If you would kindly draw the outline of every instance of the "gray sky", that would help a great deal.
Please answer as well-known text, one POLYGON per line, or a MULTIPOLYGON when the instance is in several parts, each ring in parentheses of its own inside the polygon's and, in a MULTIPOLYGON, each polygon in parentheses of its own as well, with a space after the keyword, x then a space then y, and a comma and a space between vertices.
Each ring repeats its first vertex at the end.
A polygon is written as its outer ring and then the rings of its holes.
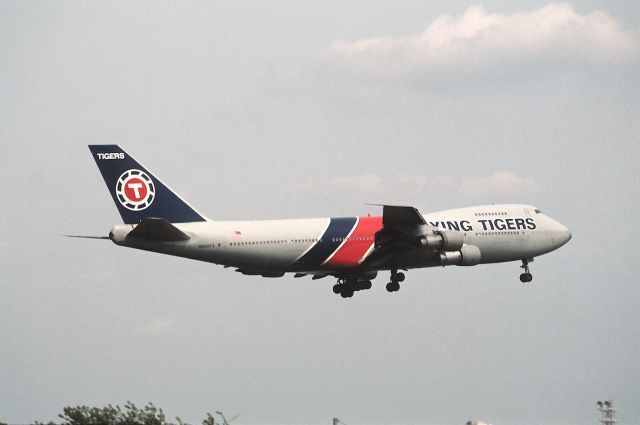
POLYGON ((53 420, 64 405, 154 402, 171 414, 196 423, 207 411, 242 412, 237 424, 327 424, 335 415, 349 424, 454 424, 473 419, 512 425, 596 423, 595 400, 611 397, 618 406, 621 424, 640 423, 640 292, 637 270, 640 116, 640 7, 637 1, 587 1, 557 4, 532 1, 489 1, 478 3, 457 0, 444 2, 393 1, 261 2, 0 2, 0 140, 2 144, 0 236, 0 420, 13 423, 53 420), (400 293, 388 294, 381 275, 370 290, 345 301, 331 293, 331 282, 288 278, 270 280, 243 276, 218 266, 117 247, 107 242, 61 238, 64 233, 103 234, 121 220, 85 145, 117 142, 212 219, 339 216, 379 212, 364 203, 399 202, 428 211, 483 203, 518 202, 534 204, 570 228, 574 237, 567 246, 532 263, 535 285, 518 282, 519 263, 411 271, 400 293))

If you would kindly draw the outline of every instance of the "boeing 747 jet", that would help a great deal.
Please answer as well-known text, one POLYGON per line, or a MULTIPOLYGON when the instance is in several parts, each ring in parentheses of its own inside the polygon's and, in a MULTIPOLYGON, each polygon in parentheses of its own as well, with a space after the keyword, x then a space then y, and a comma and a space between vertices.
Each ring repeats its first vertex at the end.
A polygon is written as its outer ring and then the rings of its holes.
POLYGON ((230 267, 243 274, 267 277, 280 277, 293 272, 295 277, 310 276, 313 280, 331 276, 338 280, 332 291, 346 298, 353 296, 354 292, 371 288, 373 280, 379 272, 388 271, 390 277, 386 287, 387 292, 397 292, 405 278, 403 271, 418 268, 455 265, 464 266, 503 262, 520 261, 524 270, 520 277, 521 282, 532 282, 529 264, 534 258, 558 249, 572 239, 569 230, 534 206, 513 204, 475 206, 423 214, 411 206, 382 205, 382 216, 246 221, 217 221, 209 219, 196 210, 117 145, 90 145, 89 147, 124 223, 112 227, 108 238, 118 245, 209 262, 230 267))

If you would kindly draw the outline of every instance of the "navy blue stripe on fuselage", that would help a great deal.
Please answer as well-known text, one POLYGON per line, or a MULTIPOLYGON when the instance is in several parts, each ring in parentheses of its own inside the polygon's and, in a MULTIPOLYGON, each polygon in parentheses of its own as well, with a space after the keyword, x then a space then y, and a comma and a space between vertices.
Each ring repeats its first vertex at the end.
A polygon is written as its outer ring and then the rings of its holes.
POLYGON ((304 255, 296 261, 295 265, 301 265, 314 267, 319 266, 326 261, 332 253, 336 251, 342 242, 352 230, 357 221, 357 217, 348 217, 344 218, 331 218, 329 226, 321 237, 319 242, 304 255))

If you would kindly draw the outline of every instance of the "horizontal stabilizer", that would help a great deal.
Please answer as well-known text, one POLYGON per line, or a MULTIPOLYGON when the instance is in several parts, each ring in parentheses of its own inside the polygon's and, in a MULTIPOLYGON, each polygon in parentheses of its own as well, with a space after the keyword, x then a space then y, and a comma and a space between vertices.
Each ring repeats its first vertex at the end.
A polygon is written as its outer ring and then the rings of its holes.
POLYGON ((127 236, 129 238, 158 242, 175 242, 188 240, 190 237, 179 229, 164 219, 160 218, 143 218, 140 222, 127 236))
POLYGON ((77 235, 63 235, 66 237, 74 238, 93 239, 104 240, 108 240, 111 238, 107 236, 97 236, 77 235))

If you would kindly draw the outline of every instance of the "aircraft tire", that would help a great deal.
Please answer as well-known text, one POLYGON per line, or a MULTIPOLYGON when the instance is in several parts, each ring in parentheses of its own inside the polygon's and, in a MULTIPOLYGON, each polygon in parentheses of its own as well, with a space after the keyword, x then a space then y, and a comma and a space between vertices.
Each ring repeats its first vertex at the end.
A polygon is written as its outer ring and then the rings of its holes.
POLYGON ((399 282, 403 282, 405 279, 405 274, 401 272, 400 272, 396 274, 396 281, 399 282))
POLYGON ((343 298, 348 298, 352 297, 354 293, 352 289, 350 289, 344 288, 341 293, 340 293, 343 298))
POLYGON ((520 276, 520 281, 524 283, 526 283, 531 282, 533 278, 531 273, 522 273, 520 276))
POLYGON ((340 284, 335 284, 332 289, 333 289, 334 294, 339 294, 341 292, 341 288, 342 289, 340 284))

